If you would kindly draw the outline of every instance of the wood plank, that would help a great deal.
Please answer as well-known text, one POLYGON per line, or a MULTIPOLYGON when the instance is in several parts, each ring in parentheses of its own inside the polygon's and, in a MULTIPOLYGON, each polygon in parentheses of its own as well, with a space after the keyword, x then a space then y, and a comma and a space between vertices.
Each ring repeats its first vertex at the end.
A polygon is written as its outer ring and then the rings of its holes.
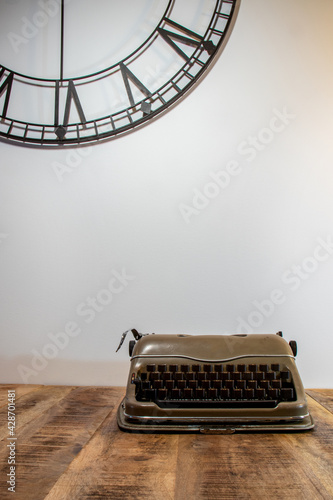
MULTIPOLYGON (((16 433, 24 426, 33 420, 37 418, 73 390, 73 387, 65 386, 36 386, 34 390, 28 391, 16 399, 15 404, 16 425, 15 429, 16 433)), ((0 440, 6 439, 8 436, 8 428, 7 405, 0 409, 0 440)), ((19 389, 16 394, 23 394, 19 389)))
POLYGON ((332 413, 333 413, 333 389, 308 389, 310 390, 306 390, 306 393, 314 399, 332 413))
MULTIPOLYGON (((112 388, 79 387, 81 388, 71 388, 70 392, 38 417, 21 427, 16 434, 17 440, 17 455, 18 467, 17 486, 15 494, 15 499, 34 500, 44 499, 50 489, 98 428, 111 410, 118 405, 119 391, 112 388)), ((6 491, 5 478, 8 471, 7 458, 9 452, 5 449, 0 450, 0 489, 1 493, 6 491)), ((2 494, 1 499, 12 498, 10 492, 2 494)), ((48 388, 52 392, 53 388, 48 388)))
POLYGON ((17 401, 21 396, 22 396, 37 389, 44 386, 40 385, 16 384, 2 384, 4 385, 0 385, 0 408, 4 406, 8 407, 7 406, 8 398, 8 390, 15 390, 15 397, 17 401))
POLYGON ((119 430, 116 420, 116 407, 105 420, 93 437, 71 464, 47 496, 45 500, 58 500, 66 498, 75 499, 114 499, 131 500, 135 499, 170 500, 174 498, 175 487, 178 443, 179 435, 155 434, 143 434, 125 433, 119 430))

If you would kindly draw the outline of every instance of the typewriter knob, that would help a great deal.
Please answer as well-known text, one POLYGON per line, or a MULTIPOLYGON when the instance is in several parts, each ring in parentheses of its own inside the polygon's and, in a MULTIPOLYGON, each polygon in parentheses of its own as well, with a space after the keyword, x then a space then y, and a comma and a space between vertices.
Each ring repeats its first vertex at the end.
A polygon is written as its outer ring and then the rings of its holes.
POLYGON ((130 342, 129 340, 129 355, 132 356, 133 350, 136 344, 136 341, 135 340, 131 340, 130 342))
POLYGON ((294 356, 298 355, 297 354, 297 345, 296 341, 292 340, 289 343, 290 346, 294 356))

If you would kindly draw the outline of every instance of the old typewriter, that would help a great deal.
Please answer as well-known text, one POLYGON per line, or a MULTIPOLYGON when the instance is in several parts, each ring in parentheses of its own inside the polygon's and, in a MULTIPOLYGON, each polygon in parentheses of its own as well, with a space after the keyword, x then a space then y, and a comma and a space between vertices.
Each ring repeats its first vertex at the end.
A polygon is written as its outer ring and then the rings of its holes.
POLYGON ((156 431, 219 433, 232 433, 238 431, 268 431, 307 430, 313 428, 314 424, 309 412, 302 382, 295 363, 297 346, 295 341, 287 342, 282 338, 282 333, 272 334, 198 335, 168 335, 142 334, 133 329, 123 333, 118 351, 129 331, 135 338, 128 343, 131 362, 126 394, 118 409, 118 425, 122 430, 147 432, 156 431))

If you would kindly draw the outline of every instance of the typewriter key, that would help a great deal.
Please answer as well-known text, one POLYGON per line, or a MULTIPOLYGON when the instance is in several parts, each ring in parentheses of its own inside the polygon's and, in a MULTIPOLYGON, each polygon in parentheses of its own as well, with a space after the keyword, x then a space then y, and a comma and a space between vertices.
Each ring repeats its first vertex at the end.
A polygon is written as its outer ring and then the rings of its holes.
POLYGON ((165 398, 166 400, 167 394, 167 390, 163 388, 159 389, 158 390, 158 399, 164 400, 165 398))
POLYGON ((294 392, 292 388, 282 388, 280 392, 281 398, 282 400, 286 401, 293 400, 294 394, 294 392))
POLYGON ((244 394, 246 399, 254 399, 254 389, 252 389, 248 388, 244 390, 244 394))
POLYGON ((241 389, 235 388, 237 389, 234 389, 232 394, 235 399, 242 399, 243 395, 243 390, 241 389))
POLYGON ((200 388, 199 388, 195 390, 195 397, 198 399, 203 399, 205 394, 205 393, 204 389, 200 388))
POLYGON ((209 388, 208 391, 208 398, 209 398, 213 399, 217 397, 217 389, 215 388, 209 388))
POLYGON ((246 381, 244 380, 236 380, 236 387, 239 389, 245 389, 246 387, 246 381))
POLYGON ((227 364, 226 367, 227 372, 233 373, 235 370, 235 365, 231 364, 227 364))
POLYGON ((258 399, 265 399, 266 393, 265 389, 263 388, 257 388, 256 393, 257 400, 258 399))
POLYGON ((144 395, 144 398, 149 401, 154 401, 156 396, 156 390, 154 389, 147 389, 143 391, 144 395))
POLYGON ((193 390, 189 388, 185 388, 184 391, 184 397, 187 399, 191 399, 193 395, 193 390))
POLYGON ((181 397, 181 393, 180 389, 172 389, 171 394, 172 399, 179 399, 181 397))
POLYGON ((279 394, 279 390, 277 389, 271 389, 273 388, 269 389, 268 393, 270 398, 274 400, 278 399, 279 394))
POLYGON ((221 389, 220 394, 222 399, 229 399, 230 397, 230 390, 227 388, 223 388, 225 389, 221 389))

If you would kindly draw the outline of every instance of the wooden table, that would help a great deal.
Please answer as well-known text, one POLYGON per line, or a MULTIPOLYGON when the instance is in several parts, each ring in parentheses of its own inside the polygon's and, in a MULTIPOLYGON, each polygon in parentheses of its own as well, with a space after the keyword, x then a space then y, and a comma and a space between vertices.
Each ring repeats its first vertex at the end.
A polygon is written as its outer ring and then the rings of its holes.
POLYGON ((294 433, 212 435, 194 434, 142 434, 124 433, 118 429, 116 419, 117 408, 124 394, 124 388, 20 385, 1 385, 0 390, 0 468, 0 498, 21 500, 108 499, 183 500, 274 499, 333 499, 333 390, 307 390, 309 407, 316 424, 314 431, 294 433), (7 412, 8 389, 15 389, 16 401, 15 458, 16 462, 15 493, 7 491, 7 475, 10 471, 8 461, 10 446, 7 412))

